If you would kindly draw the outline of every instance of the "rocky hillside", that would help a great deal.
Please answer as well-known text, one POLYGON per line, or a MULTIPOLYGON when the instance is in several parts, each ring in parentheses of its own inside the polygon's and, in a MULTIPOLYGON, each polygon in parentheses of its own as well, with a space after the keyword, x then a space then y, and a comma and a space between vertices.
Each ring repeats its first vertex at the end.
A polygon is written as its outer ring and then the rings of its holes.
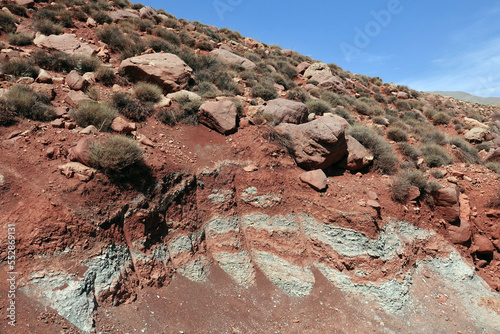
POLYGON ((477 103, 485 105, 489 105, 498 106, 500 105, 500 98, 494 97, 482 97, 473 95, 465 92, 457 91, 437 91, 433 92, 429 92, 429 93, 452 97, 456 99, 464 101, 473 103, 477 103))
POLYGON ((237 32, 176 18, 166 12, 123 0, 107 1, 60 0, 53 2, 18 0, 2 3, 0 14, 0 227, 0 280, 14 283, 0 286, 0 331, 8 333, 313 333, 495 333, 500 327, 500 179, 500 109, 482 106, 383 82, 381 78, 353 74, 336 66, 242 36, 237 32))

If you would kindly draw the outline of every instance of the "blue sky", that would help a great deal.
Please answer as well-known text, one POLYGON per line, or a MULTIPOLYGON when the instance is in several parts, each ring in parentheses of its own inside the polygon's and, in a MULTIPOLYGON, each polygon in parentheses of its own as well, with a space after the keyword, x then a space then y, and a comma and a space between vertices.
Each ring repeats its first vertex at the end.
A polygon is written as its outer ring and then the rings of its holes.
POLYGON ((158 9, 162 8, 177 17, 239 31, 244 37, 251 37, 268 44, 276 44, 328 63, 334 63, 351 72, 380 77, 386 82, 407 85, 414 89, 426 91, 432 90, 465 91, 475 95, 500 97, 500 4, 492 1, 452 0, 427 1, 405 0, 311 1, 251 0, 199 0, 165 1, 146 0, 140 2, 158 9))

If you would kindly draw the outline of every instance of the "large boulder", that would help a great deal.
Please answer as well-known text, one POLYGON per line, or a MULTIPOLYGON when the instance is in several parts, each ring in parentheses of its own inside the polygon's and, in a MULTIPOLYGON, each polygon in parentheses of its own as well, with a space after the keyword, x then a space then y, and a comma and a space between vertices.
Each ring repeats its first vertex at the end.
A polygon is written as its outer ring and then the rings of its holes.
POLYGON ((346 135, 347 145, 347 155, 343 163, 344 167, 349 170, 353 171, 360 170, 368 166, 373 162, 374 158, 373 154, 360 143, 352 136, 346 135))
POLYGON ((174 92, 186 88, 191 77, 192 73, 192 69, 176 55, 168 53, 152 53, 129 58, 124 60, 120 66, 120 71, 128 76, 135 81, 149 81, 163 88, 166 93, 174 92))
POLYGON ((44 37, 43 35, 37 37, 34 41, 35 44, 40 47, 51 50, 55 50, 63 52, 69 55, 83 54, 84 55, 90 55, 94 54, 97 49, 97 47, 81 41, 77 38, 75 34, 63 34, 61 35, 52 35, 44 37))
POLYGON ((305 172, 299 175, 299 179, 303 182, 307 184, 315 190, 318 191, 324 191, 327 187, 327 177, 325 173, 320 169, 319 169, 311 171, 305 172))
POLYGON ((330 68, 327 63, 322 62, 318 62, 311 65, 305 70, 304 75, 305 78, 308 79, 312 78, 315 74, 321 73, 332 74, 332 72, 330 68))
POLYGON ((153 19, 157 22, 160 22, 161 20, 158 15, 155 9, 149 6, 144 6, 139 10, 139 14, 141 19, 153 19))
POLYGON ((311 65, 309 62, 302 62, 298 65, 297 65, 296 69, 299 74, 304 74, 305 72, 311 65))
POLYGON ((115 22, 123 21, 131 19, 139 19, 139 15, 138 15, 134 12, 126 10, 117 10, 115 11, 109 12, 109 14, 115 22))
POLYGON ((436 207, 436 212, 447 222, 452 224, 457 222, 460 217, 459 194, 459 188, 455 185, 447 187, 443 187, 438 190, 431 193, 434 199, 436 207))
POLYGON ((201 105, 198 115, 198 121, 210 128, 215 130, 224 135, 227 135, 236 132, 237 122, 237 108, 234 102, 228 99, 216 102, 206 102, 201 105))
POLYGON ((490 153, 486 156, 485 161, 490 162, 499 162, 500 164, 500 148, 497 148, 497 149, 490 151, 490 153))
POLYGON ((309 80, 318 82, 317 87, 334 92, 340 94, 346 94, 346 89, 342 81, 339 77, 325 71, 319 72, 312 76, 309 80))
POLYGON ((300 124, 306 122, 308 115, 309 111, 307 107, 304 103, 299 102, 285 99, 276 99, 267 102, 267 104, 263 110, 263 114, 267 114, 271 115, 275 118, 281 123, 285 123, 300 124))
POLYGON ((245 68, 246 69, 254 69, 256 68, 256 64, 248 59, 235 54, 227 50, 222 49, 218 49, 211 51, 212 52, 210 53, 219 59, 229 64, 239 65, 245 68))
POLYGON ((471 129, 464 135, 465 139, 471 142, 479 142, 488 141, 493 139, 491 134, 489 130, 485 128, 481 127, 475 127, 471 129))
POLYGON ((301 167, 307 170, 320 169, 324 169, 341 160, 345 155, 347 151, 347 144, 345 136, 345 127, 334 115, 327 115, 319 118, 311 122, 298 125, 286 123, 282 123, 275 128, 278 132, 289 135, 293 143, 292 151, 296 162, 301 167))
POLYGON ((79 90, 84 91, 90 86, 90 82, 80 75, 76 70, 72 70, 66 77, 65 80, 66 84, 73 90, 79 90))

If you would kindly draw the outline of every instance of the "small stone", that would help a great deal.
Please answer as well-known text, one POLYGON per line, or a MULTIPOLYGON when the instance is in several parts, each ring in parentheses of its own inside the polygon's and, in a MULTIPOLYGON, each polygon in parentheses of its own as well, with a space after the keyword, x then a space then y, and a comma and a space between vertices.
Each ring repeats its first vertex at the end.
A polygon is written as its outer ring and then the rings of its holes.
POLYGON ((50 74, 46 71, 44 69, 40 69, 39 73, 36 79, 36 82, 43 83, 52 83, 52 78, 50 74))
POLYGON ((378 199, 378 197, 377 193, 376 193, 373 191, 369 191, 368 194, 369 199, 375 201, 379 200, 378 199))
POLYGON ((12 132, 5 138, 7 139, 11 139, 15 137, 16 137, 22 133, 22 131, 18 130, 12 132))
POLYGON ((122 133, 131 133, 131 132, 136 130, 136 128, 135 123, 130 123, 123 118, 121 117, 116 117, 113 121, 110 128, 117 132, 122 133))
POLYGON ((452 176, 459 178, 463 178, 465 175, 465 173, 463 172, 452 170, 451 173, 452 176))
POLYGON ((249 172, 253 172, 258 170, 258 167, 256 165, 252 164, 248 165, 243 168, 244 171, 249 172))
POLYGON ((368 200, 367 203, 367 205, 378 210, 381 209, 381 205, 377 201, 373 200, 368 200))
POLYGON ((76 128, 76 123, 72 122, 65 122, 65 128, 71 130, 76 128))
POLYGON ((307 172, 303 173, 299 175, 299 179, 303 182, 307 184, 317 191, 324 191, 327 187, 327 177, 325 173, 320 169, 316 169, 318 170, 314 170, 307 172))
POLYGON ((53 147, 49 147, 46 151, 46 155, 49 159, 53 159, 53 158, 55 154, 55 148, 53 147))
POLYGON ((458 184, 458 179, 456 177, 452 176, 453 177, 449 177, 448 176, 447 181, 451 183, 458 184))
POLYGON ((154 148, 155 146, 153 142, 148 138, 146 137, 141 137, 143 138, 139 139, 139 143, 140 143, 146 146, 152 147, 154 148))
POLYGON ((438 300, 438 302, 442 304, 447 302, 448 298, 444 295, 441 295, 438 300))
POLYGON ((33 78, 29 77, 23 77, 19 78, 16 82, 16 83, 24 85, 29 85, 33 83, 34 83, 35 80, 33 78))
POLYGON ((65 123, 63 119, 60 118, 58 119, 53 120, 50 124, 51 124, 53 128, 63 128, 65 127, 65 123))
POLYGON ((93 125, 89 125, 89 126, 85 128, 80 131, 80 134, 84 134, 86 135, 91 134, 95 135, 99 133, 98 132, 97 128, 93 125))
POLYGON ((421 193, 419 188, 415 186, 410 186, 409 188, 408 195, 408 199, 409 201, 413 201, 420 197, 421 193))

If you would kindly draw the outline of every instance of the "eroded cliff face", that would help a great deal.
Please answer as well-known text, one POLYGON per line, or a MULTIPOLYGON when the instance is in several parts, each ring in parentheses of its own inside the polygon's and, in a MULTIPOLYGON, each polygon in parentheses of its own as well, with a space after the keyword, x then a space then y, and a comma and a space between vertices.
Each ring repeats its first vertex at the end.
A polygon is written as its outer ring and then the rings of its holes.
MULTIPOLYGON (((103 312, 128 314, 130 307, 151 309, 153 322, 145 325, 146 332, 173 332, 182 328, 182 321, 160 315, 164 306, 148 300, 147 296, 171 291, 179 284, 189 284, 189 289, 176 293, 182 306, 182 300, 220 298, 220 293, 228 300, 240 300, 243 293, 249 299, 241 305, 253 314, 271 312, 263 307, 267 297, 258 293, 261 288, 283 302, 277 307, 295 313, 302 306, 311 313, 314 308, 306 305, 311 300, 328 301, 327 295, 334 292, 342 296, 354 296, 355 300, 346 303, 359 310, 358 320, 347 315, 342 326, 323 320, 321 328, 348 332, 369 328, 370 319, 384 319, 373 323, 375 332, 409 332, 417 328, 435 332, 457 330, 468 332, 493 332, 500 327, 499 298, 475 272, 474 268, 439 234, 393 217, 380 217, 374 208, 364 207, 340 210, 333 205, 328 207, 331 198, 311 197, 298 193, 276 174, 273 182, 253 176, 236 163, 227 162, 195 174, 170 174, 159 180, 151 194, 120 201, 113 213, 104 219, 90 221, 86 229, 80 228, 78 235, 66 230, 58 235, 67 236, 71 243, 59 245, 57 251, 40 252, 27 243, 24 252, 33 256, 22 263, 23 271, 19 290, 33 300, 53 309, 84 332, 90 332, 106 323, 111 324, 117 332, 126 331, 127 319, 105 318, 103 312), (449 305, 448 315, 438 315, 442 303, 449 305), (212 291, 206 291, 207 285, 220 284, 212 291), (179 328, 167 327, 174 322, 179 328), (447 299, 436 302, 437 296, 447 299)), ((221 322, 209 326, 187 327, 198 332, 223 331, 243 332, 274 327, 259 327, 246 319, 241 319, 240 327, 232 326, 226 315, 220 315, 221 322)), ((324 316, 338 317, 347 308, 330 307, 332 313, 324 316)), ((190 320, 192 324, 205 321, 201 318, 190 320)), ((288 333, 293 327, 284 326, 281 330, 288 333)), ((195 308, 197 303, 185 302, 195 308)), ((295 330, 308 330, 306 326, 295 330)))

